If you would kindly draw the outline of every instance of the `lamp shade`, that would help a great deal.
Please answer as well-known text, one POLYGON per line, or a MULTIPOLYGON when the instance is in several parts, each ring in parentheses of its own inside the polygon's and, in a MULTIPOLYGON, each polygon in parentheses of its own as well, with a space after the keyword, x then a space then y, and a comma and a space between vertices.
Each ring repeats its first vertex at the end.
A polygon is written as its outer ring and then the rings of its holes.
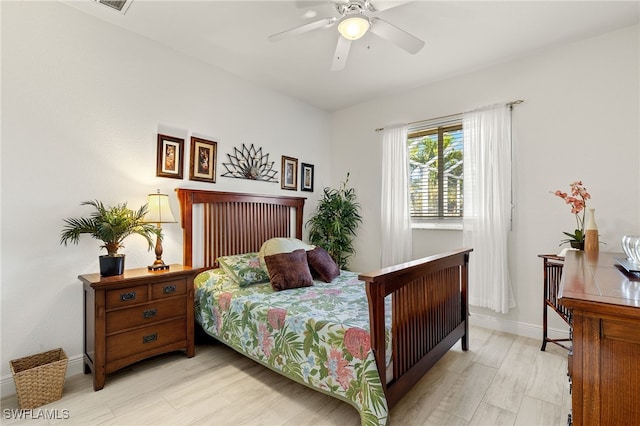
POLYGON ((177 222, 171 210, 169 202, 169 198, 167 194, 162 194, 158 192, 158 193, 149 194, 147 203, 148 205, 148 211, 144 219, 145 222, 156 223, 170 223, 177 222))
POLYGON ((342 19, 338 25, 338 30, 341 35, 345 38, 349 40, 356 40, 362 37, 369 30, 370 26, 369 20, 365 16, 358 14, 354 15, 349 15, 342 19))

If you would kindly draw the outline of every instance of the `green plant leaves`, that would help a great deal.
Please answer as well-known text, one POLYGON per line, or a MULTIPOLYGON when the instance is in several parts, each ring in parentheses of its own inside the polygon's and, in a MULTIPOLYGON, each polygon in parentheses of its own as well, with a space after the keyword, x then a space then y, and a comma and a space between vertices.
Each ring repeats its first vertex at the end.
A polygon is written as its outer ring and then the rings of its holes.
POLYGON ((129 209, 126 203, 118 204, 112 207, 105 207, 102 202, 95 200, 82 202, 81 205, 88 205, 94 207, 95 211, 87 218, 72 218, 64 219, 66 226, 62 229, 60 244, 78 243, 80 235, 89 234, 94 238, 100 240, 105 244, 101 248, 106 248, 109 254, 115 254, 123 245, 123 240, 133 234, 137 234, 147 239, 149 251, 155 247, 153 237, 162 238, 160 229, 153 224, 144 222, 144 217, 147 212, 147 204, 143 205, 136 211, 129 209))
POLYGON ((310 228, 310 242, 324 248, 338 265, 340 269, 346 269, 349 257, 355 252, 353 242, 358 225, 363 221, 360 212, 361 205, 356 201, 356 194, 354 188, 347 188, 349 173, 347 173, 347 177, 339 189, 324 188, 322 198, 317 205, 315 213, 307 223, 310 228))

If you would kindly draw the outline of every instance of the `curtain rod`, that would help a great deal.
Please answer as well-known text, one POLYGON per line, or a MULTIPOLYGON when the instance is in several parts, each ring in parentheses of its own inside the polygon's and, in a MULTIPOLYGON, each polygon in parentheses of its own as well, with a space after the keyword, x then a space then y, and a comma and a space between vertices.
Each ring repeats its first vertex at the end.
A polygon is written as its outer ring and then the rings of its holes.
MULTIPOLYGON (((417 124, 429 121, 438 120, 440 120, 457 116, 458 116, 464 113, 460 113, 456 114, 451 114, 434 118, 433 118, 406 123, 406 125, 410 125, 417 124)), ((516 105, 520 104, 524 102, 524 100, 516 100, 514 101, 508 102, 504 105, 512 108, 515 104, 516 105)), ((374 132, 379 132, 384 130, 384 126, 380 128, 376 128, 374 132)))

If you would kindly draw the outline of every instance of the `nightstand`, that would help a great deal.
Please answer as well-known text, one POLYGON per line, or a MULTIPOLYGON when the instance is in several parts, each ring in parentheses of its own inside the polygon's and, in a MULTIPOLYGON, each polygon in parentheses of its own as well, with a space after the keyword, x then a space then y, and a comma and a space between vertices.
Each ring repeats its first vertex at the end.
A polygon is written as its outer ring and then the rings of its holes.
POLYGON ((188 357, 194 357, 194 301, 193 278, 200 271, 181 265, 171 265, 168 271, 150 271, 146 268, 126 270, 123 275, 103 277, 98 274, 80 275, 84 290, 84 373, 93 372, 94 391, 104 388, 106 375, 145 358, 172 351, 185 350, 188 357))

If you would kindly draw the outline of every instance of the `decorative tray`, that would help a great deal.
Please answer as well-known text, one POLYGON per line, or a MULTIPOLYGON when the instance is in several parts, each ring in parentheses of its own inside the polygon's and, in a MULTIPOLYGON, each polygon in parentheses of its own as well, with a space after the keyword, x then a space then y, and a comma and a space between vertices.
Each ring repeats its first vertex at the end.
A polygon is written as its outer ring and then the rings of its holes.
POLYGON ((613 258, 628 272, 636 273, 640 272, 640 264, 638 264, 629 259, 623 258, 613 258))

